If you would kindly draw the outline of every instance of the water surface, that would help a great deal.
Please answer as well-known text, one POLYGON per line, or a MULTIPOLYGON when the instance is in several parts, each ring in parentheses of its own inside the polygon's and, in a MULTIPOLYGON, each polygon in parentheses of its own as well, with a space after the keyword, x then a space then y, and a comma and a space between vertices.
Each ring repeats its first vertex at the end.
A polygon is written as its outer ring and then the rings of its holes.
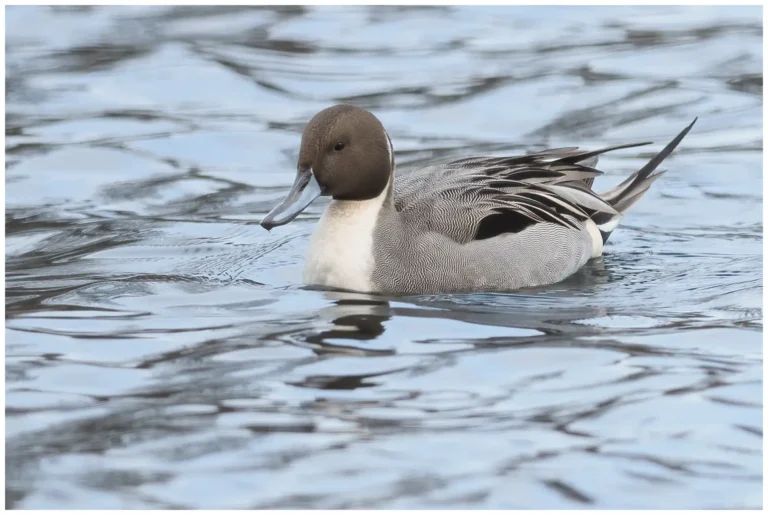
POLYGON ((11 7, 6 10, 6 495, 9 508, 756 508, 762 507, 762 25, 758 7, 561 7, 472 7, 74 8, 11 7), (343 100, 371 109, 390 131, 401 173, 429 161, 473 154, 506 155, 545 148, 577 145, 590 148, 650 139, 655 145, 605 155, 597 190, 608 189, 638 168, 697 115, 700 121, 664 167, 668 170, 613 235, 604 255, 562 284, 509 294, 383 297, 302 289, 299 277, 308 237, 325 204, 319 201, 295 222, 268 233, 256 224, 291 185, 302 125, 318 110, 343 100))

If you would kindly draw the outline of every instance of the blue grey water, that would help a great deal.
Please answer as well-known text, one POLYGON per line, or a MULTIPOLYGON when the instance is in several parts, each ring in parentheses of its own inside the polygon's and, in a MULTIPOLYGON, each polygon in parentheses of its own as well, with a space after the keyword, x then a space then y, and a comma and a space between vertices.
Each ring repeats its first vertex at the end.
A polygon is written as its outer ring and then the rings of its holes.
POLYGON ((122 7, 11 7, 6 10, 6 487, 8 508, 752 508, 762 507, 762 15, 760 7, 558 7, 286 7, 252 8, 122 7), (266 233, 257 223, 291 185, 302 126, 316 111, 342 100, 364 106, 380 117, 392 136, 401 173, 426 162, 476 154, 504 155, 571 144, 591 148, 650 139, 655 145, 606 154, 596 188, 606 189, 634 171, 694 118, 699 122, 665 166, 668 171, 614 233, 605 255, 562 284, 508 294, 387 297, 308 290, 299 285, 303 254, 324 200, 291 224, 266 233))

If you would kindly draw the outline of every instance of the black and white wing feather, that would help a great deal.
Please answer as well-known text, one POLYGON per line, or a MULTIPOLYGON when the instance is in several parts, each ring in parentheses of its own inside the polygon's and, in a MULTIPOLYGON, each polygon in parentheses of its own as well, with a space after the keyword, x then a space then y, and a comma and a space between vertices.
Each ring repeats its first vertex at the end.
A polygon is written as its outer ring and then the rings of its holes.
POLYGON ((649 143, 639 143, 611 147, 595 151, 585 151, 574 148, 552 149, 522 156, 468 158, 424 168, 395 178, 395 207, 416 227, 443 234, 460 243, 497 236, 505 233, 518 232, 533 224, 550 223, 580 230, 587 219, 593 219, 598 225, 619 217, 620 213, 608 202, 591 190, 592 180, 603 173, 595 168, 598 155, 616 149, 635 147, 649 143))

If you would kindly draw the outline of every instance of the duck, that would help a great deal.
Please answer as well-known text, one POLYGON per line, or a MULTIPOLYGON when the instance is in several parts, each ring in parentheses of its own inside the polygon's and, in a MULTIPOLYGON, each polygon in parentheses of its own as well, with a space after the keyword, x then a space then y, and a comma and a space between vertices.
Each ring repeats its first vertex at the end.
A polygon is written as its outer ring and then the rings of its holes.
POLYGON ((651 142, 623 144, 590 151, 574 147, 550 149, 507 157, 467 157, 396 174, 392 140, 379 119, 365 108, 342 104, 329 107, 313 116, 303 131, 294 183, 286 197, 264 217, 260 224, 267 230, 289 223, 320 196, 331 197, 311 236, 302 274, 303 283, 309 287, 374 294, 419 294, 505 292, 558 283, 581 269, 588 261, 601 256, 608 239, 625 214, 665 172, 655 170, 669 156, 696 123, 696 119, 641 168, 612 189, 597 194, 592 188, 595 178, 604 173, 596 168, 599 156, 607 152, 647 145, 651 142))

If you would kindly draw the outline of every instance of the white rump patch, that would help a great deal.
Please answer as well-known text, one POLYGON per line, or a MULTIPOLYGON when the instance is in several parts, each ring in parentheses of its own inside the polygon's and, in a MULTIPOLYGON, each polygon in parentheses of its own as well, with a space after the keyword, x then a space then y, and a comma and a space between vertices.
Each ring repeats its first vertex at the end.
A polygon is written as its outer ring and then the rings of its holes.
POLYGON ((604 232, 611 233, 618 225, 622 217, 617 217, 613 219, 597 227, 604 232))
POLYGON ((591 238, 592 242, 592 247, 591 257, 593 258, 601 256, 603 251, 603 244, 602 235, 598 227, 592 219, 587 219, 585 225, 587 230, 591 238))

